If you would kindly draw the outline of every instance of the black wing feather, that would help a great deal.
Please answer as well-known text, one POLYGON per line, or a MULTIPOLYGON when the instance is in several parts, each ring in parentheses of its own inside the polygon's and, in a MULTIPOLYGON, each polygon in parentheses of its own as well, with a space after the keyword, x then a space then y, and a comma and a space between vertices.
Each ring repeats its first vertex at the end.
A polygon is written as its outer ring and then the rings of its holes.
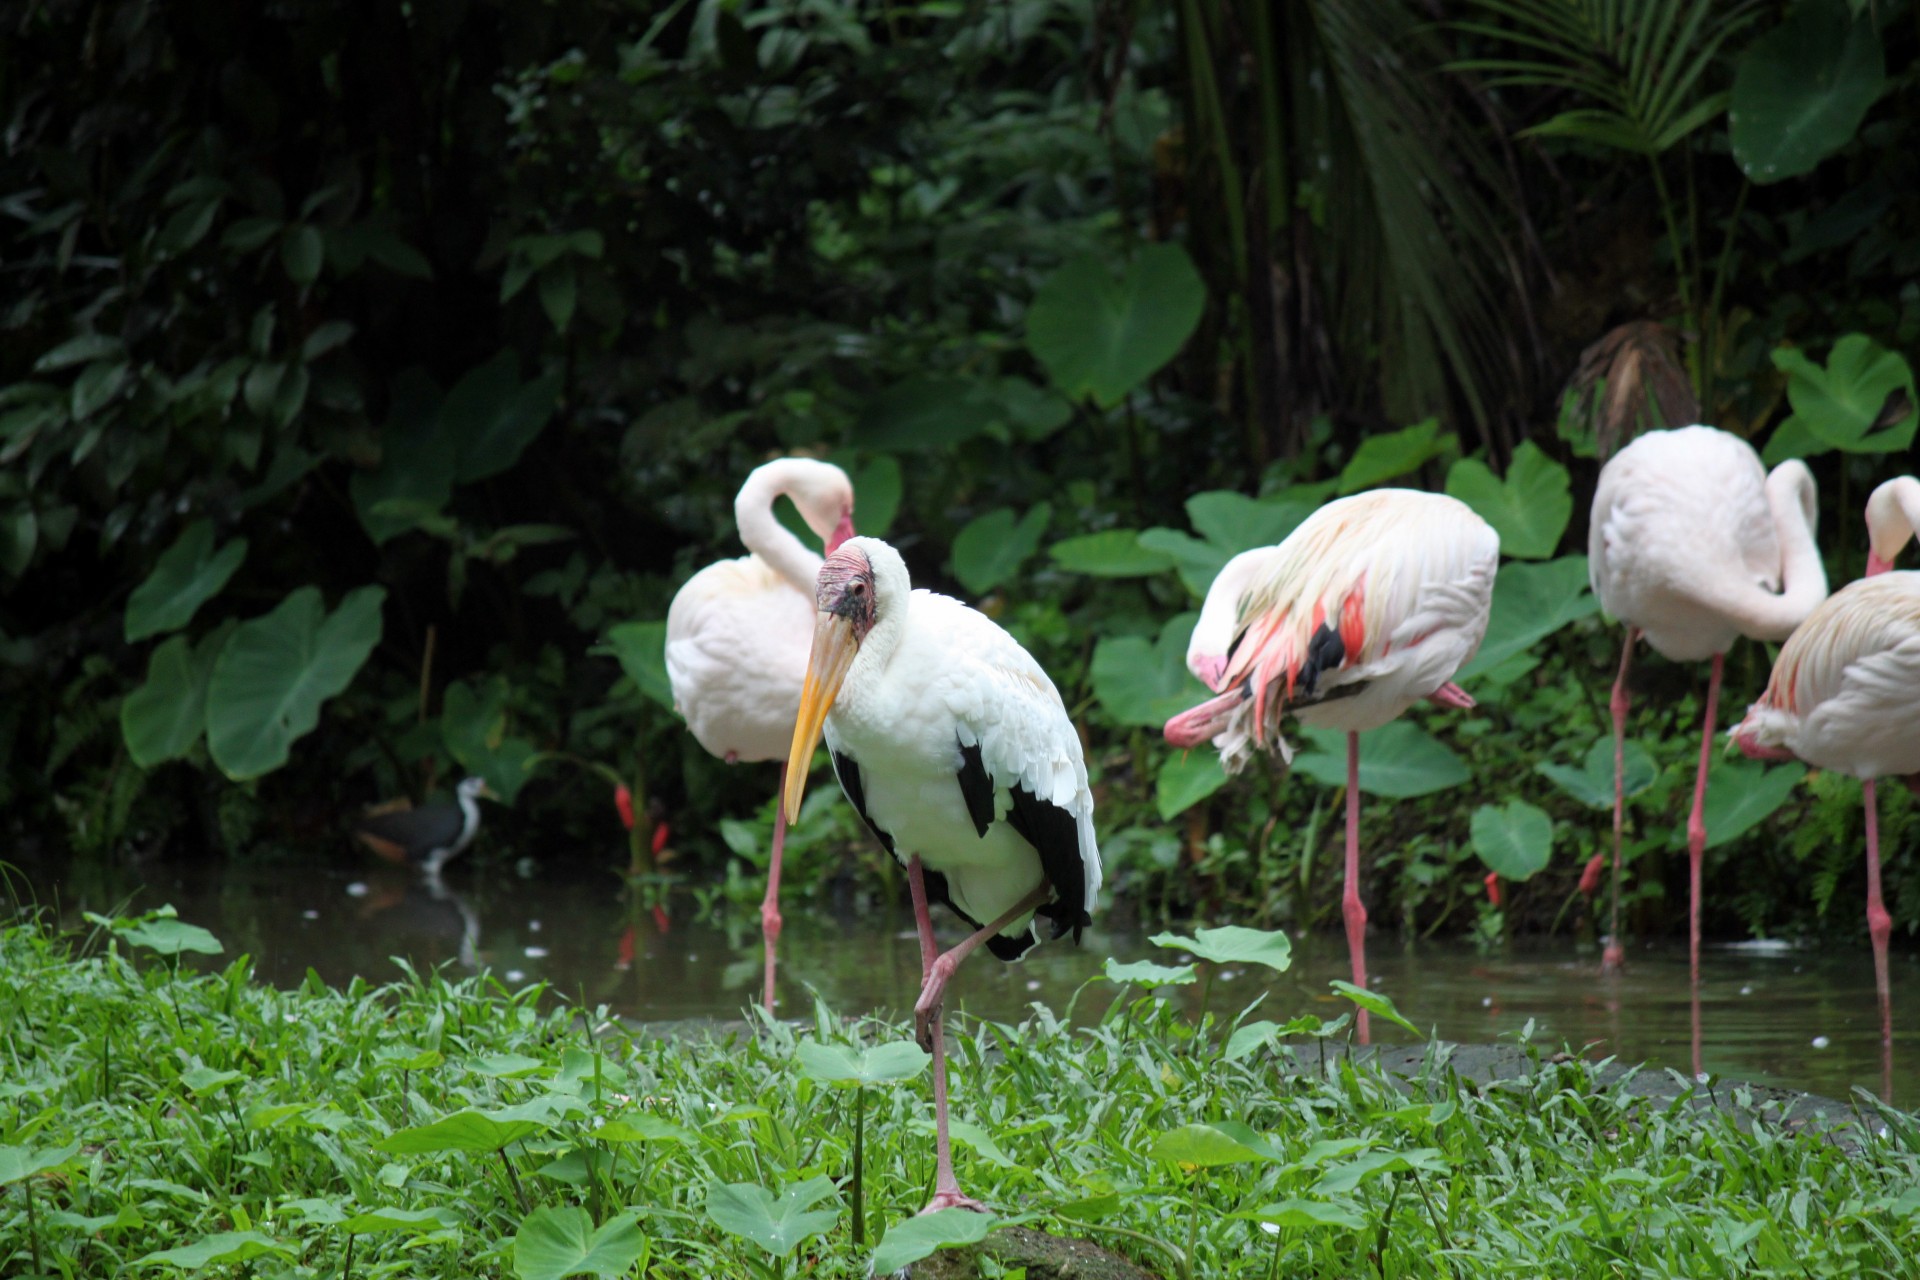
POLYGON ((885 849, 898 860, 893 837, 875 824, 868 812, 864 795, 864 787, 856 760, 845 752, 829 751, 834 771, 843 791, 863 822, 885 849))
POLYGON ((1070 811, 1034 795, 1021 785, 1011 788, 1012 804, 1007 816, 1008 823, 1035 848, 1040 856, 1043 872, 1055 891, 1053 900, 1039 907, 1036 913, 1052 920, 1055 939, 1070 930, 1077 943, 1081 930, 1092 922, 1085 898, 1085 880, 1076 819, 1070 811))
POLYGON ((959 748, 962 763, 957 775, 962 795, 978 836, 984 838, 995 817, 994 784, 984 765, 980 744, 976 743, 971 745, 961 744, 959 748))

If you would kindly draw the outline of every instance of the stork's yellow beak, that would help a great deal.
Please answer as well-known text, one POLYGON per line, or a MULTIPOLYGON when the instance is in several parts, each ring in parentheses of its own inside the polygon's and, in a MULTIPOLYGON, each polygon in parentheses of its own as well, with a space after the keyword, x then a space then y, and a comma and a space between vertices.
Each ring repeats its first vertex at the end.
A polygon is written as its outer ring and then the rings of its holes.
POLYGON ((784 801, 788 822, 797 821, 813 754, 823 732, 824 722, 837 697, 859 648, 851 621, 837 614, 823 611, 818 613, 786 772, 784 801))

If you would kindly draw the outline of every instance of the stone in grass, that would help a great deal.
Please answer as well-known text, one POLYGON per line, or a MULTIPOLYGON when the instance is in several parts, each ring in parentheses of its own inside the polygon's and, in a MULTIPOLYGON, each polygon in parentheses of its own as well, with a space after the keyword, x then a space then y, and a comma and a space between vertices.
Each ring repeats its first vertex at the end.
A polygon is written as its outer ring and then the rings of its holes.
POLYGON ((981 1257, 991 1257, 999 1266, 992 1274, 1024 1266, 1027 1280, 1161 1280, 1125 1257, 1084 1240, 1066 1238, 1022 1227, 1010 1227, 994 1231, 980 1244, 944 1249, 908 1267, 902 1274, 909 1280, 977 1280, 982 1274, 981 1257))

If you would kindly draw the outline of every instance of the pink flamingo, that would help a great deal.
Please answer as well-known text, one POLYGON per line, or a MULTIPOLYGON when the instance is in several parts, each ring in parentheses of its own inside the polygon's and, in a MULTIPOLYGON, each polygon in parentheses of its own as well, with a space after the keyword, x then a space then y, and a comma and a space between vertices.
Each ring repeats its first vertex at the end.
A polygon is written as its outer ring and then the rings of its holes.
MULTIPOLYGON (((1244 552, 1227 563, 1209 590, 1189 645, 1187 664, 1218 696, 1169 720, 1163 732, 1172 745, 1191 748, 1212 741, 1230 774, 1243 768, 1255 750, 1271 751, 1290 764, 1293 750, 1280 733, 1281 715, 1292 712, 1302 723, 1346 732, 1347 752, 1344 914, 1354 985, 1365 988, 1365 909, 1359 893, 1359 732, 1385 725, 1423 697, 1456 708, 1474 704, 1450 679, 1476 652, 1486 630, 1499 551, 1499 535, 1464 503, 1439 494, 1386 488, 1338 500, 1321 507, 1279 545, 1244 552)), ((1367 1013, 1359 1012, 1357 1030, 1364 1043, 1369 1033, 1367 1013)))
MULTIPOLYGON (((704 749, 727 762, 780 760, 785 767, 811 644, 815 581, 823 561, 775 518, 774 503, 782 494, 791 498, 802 518, 831 551, 852 534, 853 489, 843 470, 830 464, 797 456, 768 462, 751 472, 735 499, 735 525, 750 555, 716 562, 697 572, 675 595, 668 614, 665 659, 676 707, 704 749)), ((767 889, 761 908, 765 954, 763 1003, 770 1012, 774 1006, 775 950, 782 922, 777 903, 787 813, 777 804, 767 889)))

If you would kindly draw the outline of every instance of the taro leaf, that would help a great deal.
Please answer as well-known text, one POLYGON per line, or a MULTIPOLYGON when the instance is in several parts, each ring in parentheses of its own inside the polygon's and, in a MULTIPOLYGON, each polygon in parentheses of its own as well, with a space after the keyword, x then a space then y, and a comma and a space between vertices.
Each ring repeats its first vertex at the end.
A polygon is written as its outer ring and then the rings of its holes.
POLYGON ((1052 506, 1042 501, 1016 520, 1013 509, 1002 507, 975 518, 959 531, 952 544, 952 562, 955 575, 966 588, 976 595, 985 595, 1013 574, 1038 548, 1040 539, 1051 517, 1052 506))
POLYGON ((455 1150, 468 1152, 491 1153, 549 1128, 552 1105, 538 1099, 538 1105, 524 1104, 487 1113, 470 1108, 444 1117, 430 1124, 401 1130, 374 1144, 375 1149, 394 1154, 424 1154, 455 1150))
POLYGON ((695 1135, 684 1127, 662 1117, 643 1111, 635 1111, 608 1121, 592 1133, 591 1137, 596 1141, 625 1143, 663 1141, 691 1144, 696 1140, 695 1135))
POLYGON ((443 1208, 413 1209, 384 1207, 364 1211, 342 1219, 337 1225, 341 1231, 350 1234, 382 1234, 394 1232, 418 1233, 460 1226, 461 1218, 454 1210, 443 1208))
POLYGON ((1749 180, 1762 185, 1807 173, 1851 141, 1869 109, 1885 90, 1884 53, 1872 13, 1853 15, 1840 0, 1807 0, 1792 7, 1779 25, 1755 41, 1737 60, 1729 107, 1730 139, 1734 157, 1749 180))
POLYGON ((1045 439, 1071 421, 1072 405, 1053 390, 1041 387, 1022 377, 1001 377, 983 389, 997 408, 997 413, 1016 436, 1030 442, 1045 439))
POLYGON ((1549 859, 1553 836, 1553 823, 1544 811, 1524 801, 1514 800, 1503 806, 1482 805, 1473 812, 1470 825, 1472 845, 1482 860, 1496 874, 1513 881, 1525 881, 1545 867, 1549 859))
POLYGON ((389 503, 403 503, 403 513, 418 510, 437 512, 450 498, 461 458, 454 437, 441 428, 441 393, 430 377, 418 369, 409 369, 394 379, 389 416, 380 431, 382 459, 376 471, 356 473, 349 482, 350 495, 363 528, 377 545, 417 526, 418 518, 411 514, 393 514, 389 503))
POLYGON ((161 955, 174 956, 190 951, 199 954, 220 954, 225 949, 215 936, 206 929, 180 921, 172 915, 172 907, 166 907, 146 918, 115 927, 114 932, 131 945, 142 947, 161 955))
POLYGON ((1368 990, 1345 981, 1335 979, 1328 984, 1336 993, 1348 999, 1358 1008, 1391 1021, 1417 1036, 1422 1034, 1406 1017, 1399 1012, 1391 999, 1380 993, 1368 990))
POLYGON ((1067 539, 1050 545, 1049 554, 1055 562, 1068 571, 1103 577, 1135 577, 1161 572, 1172 566, 1173 560, 1164 553, 1142 546, 1138 532, 1130 529, 1113 529, 1067 539))
POLYGON ((809 1211, 812 1205, 835 1194, 833 1179, 824 1175, 787 1185, 777 1198, 763 1187, 753 1183, 713 1184, 708 1191, 704 1208, 710 1220, 727 1232, 751 1241, 773 1257, 784 1257, 802 1240, 830 1229, 839 1218, 839 1207, 809 1211))
POLYGON ((525 1217, 514 1237, 512 1251, 514 1272, 522 1280, 561 1280, 565 1277, 586 1275, 611 1278, 625 1275, 646 1250, 646 1240, 637 1225, 638 1210, 631 1210, 615 1215, 596 1229, 587 1211, 578 1207, 541 1207, 525 1217))
POLYGON ((985 1239, 998 1223, 994 1215, 951 1207, 912 1217, 890 1224, 873 1256, 870 1271, 875 1276, 891 1275, 943 1248, 975 1244, 985 1239))
POLYGON ((1216 751, 1201 749, 1172 753, 1162 763, 1156 776, 1156 807, 1163 821, 1168 821, 1215 793, 1227 780, 1216 751))
POLYGON ((1402 1152, 1370 1152, 1351 1161, 1325 1169, 1315 1189, 1331 1194, 1340 1194, 1354 1190, 1361 1182, 1384 1174, 1422 1171, 1445 1175, 1451 1169, 1441 1150, 1430 1148, 1418 1148, 1402 1152))
MULTIPOLYGON (((1359 786, 1362 792, 1391 799, 1405 799, 1432 793, 1464 783, 1470 776, 1464 764, 1452 750, 1417 725, 1403 718, 1360 736, 1359 786)), ((1327 729, 1302 728, 1301 737, 1311 747, 1295 757, 1293 769, 1329 787, 1346 785, 1346 752, 1344 735, 1327 729)))
MULTIPOLYGON (((1707 832, 1706 849, 1715 848, 1738 837, 1782 807, 1807 771, 1797 761, 1769 767, 1757 760, 1719 760, 1709 768, 1708 791, 1703 814, 1707 832)), ((1686 840, 1685 825, 1676 826, 1673 844, 1682 848, 1686 840)))
POLYGON ((1059 388, 1074 399, 1091 396, 1101 408, 1111 408, 1175 356, 1199 322, 1206 300, 1206 287, 1183 248, 1163 242, 1144 248, 1117 281, 1101 258, 1088 255, 1065 262, 1039 287, 1027 317, 1027 344, 1059 388))
POLYGON ((324 245, 320 232, 308 224, 297 224, 287 228, 280 245, 282 261, 289 278, 294 284, 304 289, 318 279, 324 260, 324 245))
MULTIPOLYGON (((1535 765, 1535 771, 1548 778, 1576 800, 1590 808, 1609 809, 1613 803, 1614 774, 1612 742, 1611 737, 1601 737, 1590 747, 1580 768, 1544 763, 1535 765)), ((1629 798, 1647 789, 1656 779, 1658 770, 1651 756, 1643 745, 1632 739, 1623 743, 1623 794, 1629 798)))
POLYGON ((1912 441, 1920 421, 1920 397, 1911 368, 1903 356, 1880 347, 1864 334, 1848 334, 1835 343, 1824 369, 1795 348, 1777 348, 1770 354, 1775 366, 1788 374, 1787 395, 1795 413, 1781 424, 1767 450, 1772 459, 1783 435, 1790 441, 1799 433, 1809 434, 1823 446, 1850 452, 1886 452, 1905 449, 1912 441), (1890 395, 1904 391, 1909 408, 1901 420, 1878 432, 1871 431, 1890 395))
POLYGON ((1192 963, 1176 966, 1162 966, 1145 960, 1123 964, 1108 956, 1105 962, 1105 975, 1108 980, 1121 984, 1132 983, 1145 987, 1192 984, 1198 980, 1195 967, 1192 963))
POLYGON ((1570 520, 1573 505, 1568 470, 1528 440, 1516 450, 1503 482, 1482 461, 1461 458, 1449 470, 1445 492, 1471 507, 1497 531, 1504 554, 1519 559, 1545 559, 1553 555, 1570 520))
POLYGON ((1281 930, 1264 931, 1241 926, 1222 926, 1213 928, 1201 928, 1191 937, 1168 933, 1154 935, 1150 940, 1156 946, 1186 950, 1203 960, 1218 964, 1260 964, 1281 973, 1291 965, 1291 942, 1281 930))
POLYGON ((901 503, 903 483, 899 462, 892 456, 883 454, 872 457, 857 467, 850 468, 856 496, 854 520, 858 531, 868 536, 885 537, 901 503))
POLYGON ((1255 1220, 1281 1228, 1308 1229, 1335 1227, 1357 1230, 1367 1225, 1367 1220, 1351 1210, 1331 1203, 1294 1198, 1253 1209, 1229 1214, 1230 1218, 1255 1220))
POLYGON ((230 621, 191 646, 185 636, 173 636, 159 646, 150 658, 146 681, 122 701, 120 712, 121 728, 131 758, 141 769, 151 769, 164 762, 184 756, 200 737, 206 726, 206 696, 213 665, 237 623, 230 621))
POLYGON ((202 1065, 182 1074, 179 1081, 193 1094, 198 1095, 216 1091, 246 1078, 242 1072, 234 1070, 219 1070, 202 1065))
POLYGON ((1217 1167, 1266 1159, 1268 1154, 1211 1125, 1194 1123, 1157 1135, 1150 1148, 1150 1155, 1158 1162, 1194 1169, 1217 1167))
POLYGON ((350 593, 332 615, 326 617, 318 587, 297 588, 272 612, 238 625, 215 662, 207 692, 208 745, 214 762, 235 782, 253 778, 285 764, 292 743, 316 727, 322 703, 346 689, 380 639, 384 587, 366 586, 350 593))
POLYGON ((1226 1044, 1223 1054, 1224 1060, 1229 1062, 1238 1061, 1268 1046, 1283 1033, 1280 1025, 1269 1020, 1261 1020, 1237 1027, 1226 1044))
POLYGON ((557 371, 524 383, 519 380, 517 355, 506 348, 489 361, 467 372, 449 392, 439 410, 439 422, 453 446, 455 479, 461 484, 482 480, 511 469, 551 419, 559 396, 560 376, 557 371))
POLYGON ((268 1254, 288 1260, 296 1256, 297 1250, 292 1246, 258 1232, 250 1231, 219 1232, 194 1244, 150 1253, 133 1261, 134 1265, 165 1264, 185 1270, 198 1270, 217 1264, 240 1264, 268 1254))
POLYGON ((547 1065, 543 1060, 518 1053, 483 1056, 473 1060, 468 1064, 473 1071, 486 1076, 502 1078, 520 1078, 541 1070, 547 1065))
POLYGON ((1431 418, 1398 431, 1368 436, 1362 443, 1339 475, 1338 494, 1348 495, 1377 485, 1386 480, 1406 474, 1457 445, 1457 439, 1452 433, 1440 434, 1438 419, 1431 418))
POLYGON ((0 1145, 0 1186, 6 1186, 63 1165, 79 1152, 81 1143, 75 1142, 64 1147, 52 1148, 0 1145))
POLYGON ((832 1084, 870 1085, 903 1080, 921 1074, 930 1060, 930 1056, 911 1040, 889 1042, 865 1049, 807 1039, 798 1043, 797 1052, 803 1074, 813 1080, 832 1084))
POLYGON ((1167 557, 1180 576, 1182 582, 1195 597, 1203 598, 1220 571, 1230 559, 1232 553, 1180 531, 1161 527, 1153 527, 1138 533, 1138 545, 1142 550, 1167 557))
POLYGON ((918 375, 899 382, 869 399, 854 426, 853 442, 865 449, 888 452, 930 451, 955 446, 984 433, 1000 416, 998 408, 981 383, 973 379, 943 375, 918 375))
POLYGON ((1107 715, 1119 725, 1160 728, 1166 720, 1212 695, 1185 667, 1185 652, 1198 614, 1184 612, 1170 620, 1152 644, 1142 637, 1105 637, 1097 643, 1089 669, 1094 691, 1107 715))
POLYGON ((1599 602, 1589 589, 1587 557, 1575 555, 1535 564, 1504 564, 1496 578, 1488 629, 1477 655, 1456 673, 1455 680, 1463 680, 1482 673, 1572 622, 1598 612, 1599 602))
POLYGON ((129 595, 124 624, 125 638, 129 643, 186 626, 201 605, 220 592, 247 555, 248 543, 245 538, 233 539, 215 551, 213 526, 209 520, 193 521, 158 559, 151 574, 129 595))
POLYGON ((1191 496, 1184 505, 1195 531, 1231 555, 1250 549, 1275 545, 1282 541, 1315 510, 1315 504, 1284 500, 1257 500, 1233 491, 1209 491, 1191 496))
POLYGON ((595 649, 595 653, 611 653, 643 694, 669 710, 674 709, 674 698, 665 663, 664 652, 666 624, 663 620, 619 624, 608 631, 606 644, 595 649))
POLYGON ((464 681, 454 681, 445 690, 440 726, 442 742, 465 771, 484 778, 503 804, 511 805, 531 775, 538 751, 532 741, 507 735, 510 687, 504 676, 496 675, 489 678, 478 694, 464 681))

